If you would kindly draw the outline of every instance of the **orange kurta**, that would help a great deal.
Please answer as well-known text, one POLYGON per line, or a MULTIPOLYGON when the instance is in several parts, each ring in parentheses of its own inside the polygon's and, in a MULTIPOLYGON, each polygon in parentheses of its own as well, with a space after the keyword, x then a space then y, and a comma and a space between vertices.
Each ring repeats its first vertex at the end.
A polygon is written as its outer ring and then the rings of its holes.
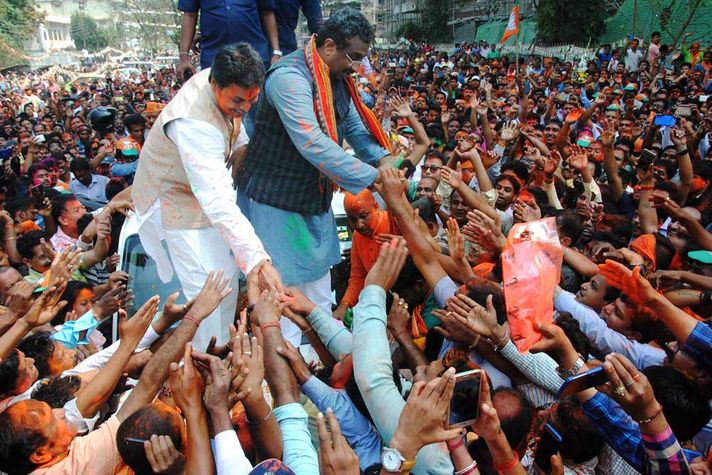
POLYGON ((348 285, 343 298, 341 302, 353 307, 358 301, 359 295, 364 286, 365 277, 377 260, 380 250, 381 244, 375 240, 375 236, 379 234, 401 234, 395 221, 388 212, 380 210, 376 210, 377 216, 377 223, 371 237, 365 236, 355 231, 352 238, 351 261, 351 270, 348 285))

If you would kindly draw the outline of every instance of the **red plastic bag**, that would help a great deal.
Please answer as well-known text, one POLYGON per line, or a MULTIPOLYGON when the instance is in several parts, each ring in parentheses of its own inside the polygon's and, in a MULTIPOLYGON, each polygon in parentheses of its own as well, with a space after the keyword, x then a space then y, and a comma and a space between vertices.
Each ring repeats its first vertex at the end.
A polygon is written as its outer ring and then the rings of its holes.
POLYGON ((504 289, 510 332, 512 340, 520 352, 526 351, 542 337, 536 328, 537 322, 552 323, 554 289, 559 283, 563 252, 560 244, 554 217, 525 223, 515 224, 509 233, 506 244, 501 256, 502 262, 504 289))

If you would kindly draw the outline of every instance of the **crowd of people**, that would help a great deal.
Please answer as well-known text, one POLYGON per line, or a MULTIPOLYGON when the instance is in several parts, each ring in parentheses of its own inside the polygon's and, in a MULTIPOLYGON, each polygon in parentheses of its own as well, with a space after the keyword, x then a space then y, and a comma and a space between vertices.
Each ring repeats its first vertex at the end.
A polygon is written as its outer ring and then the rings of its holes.
MULTIPOLYGON (((513 59, 485 42, 456 44, 449 52, 412 42, 401 50, 370 50, 374 29, 359 12, 346 8, 309 25, 319 32, 291 54, 270 55, 244 42, 214 49, 200 72, 182 51, 179 69, 62 83, 53 73, 7 73, 0 77, 0 222, 0 471, 10 474, 388 474, 712 474, 712 48, 663 45, 657 32, 645 43, 633 37, 620 49, 603 46, 586 65, 536 56, 513 59), (501 257, 512 251, 514 231, 535 224, 556 230, 555 288, 536 297, 553 304, 553 314, 538 315, 528 330, 536 342, 524 350, 512 331, 512 284, 518 276, 501 257), (178 294, 134 303, 131 278, 119 268, 119 234, 126 219, 138 219, 140 239, 165 281, 175 271, 187 303, 177 304, 178 294), (341 189, 353 246, 342 257, 331 202, 334 191, 341 189), (455 389, 459 374, 475 370, 481 379, 470 400, 455 389), (595 369, 598 379, 562 396, 558 392, 567 379, 595 369), (348 280, 331 282, 330 269, 347 265, 348 280), (455 409, 473 416, 464 424, 451 424, 455 409), (551 432, 560 436, 555 450, 544 452, 551 432), (245 276, 246 297, 238 300, 239 275, 245 276), (120 339, 111 341, 114 321, 120 339)), ((196 19, 182 46, 189 49, 196 19)), ((277 40, 262 37, 264 51, 277 40)))

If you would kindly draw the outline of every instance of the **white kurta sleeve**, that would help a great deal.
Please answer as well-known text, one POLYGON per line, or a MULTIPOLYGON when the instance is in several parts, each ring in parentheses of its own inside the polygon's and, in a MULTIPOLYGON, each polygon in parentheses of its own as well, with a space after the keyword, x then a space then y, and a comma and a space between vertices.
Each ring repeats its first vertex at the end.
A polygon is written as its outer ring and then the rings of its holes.
MULTIPOLYGON (((269 257, 249 221, 242 213, 236 202, 236 193, 232 186, 232 178, 224 163, 225 139, 217 128, 205 122, 191 119, 177 119, 166 125, 166 135, 177 145, 192 190, 203 211, 221 236, 229 246, 234 254, 239 268, 246 274, 261 261, 269 257)), ((246 135, 242 137, 243 130, 240 138, 245 141, 246 135)))

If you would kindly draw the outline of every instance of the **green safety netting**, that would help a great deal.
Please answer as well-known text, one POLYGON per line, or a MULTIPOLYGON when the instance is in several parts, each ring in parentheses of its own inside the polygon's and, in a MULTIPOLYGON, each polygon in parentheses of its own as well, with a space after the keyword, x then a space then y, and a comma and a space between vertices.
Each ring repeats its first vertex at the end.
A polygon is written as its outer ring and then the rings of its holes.
MULTIPOLYGON (((606 29, 598 43, 613 43, 624 39, 630 34, 643 38, 647 43, 653 31, 660 31, 662 35, 662 43, 671 43, 673 39, 679 32, 689 13, 691 5, 695 4, 697 0, 637 0, 637 16, 635 12, 635 6, 636 0, 626 0, 614 16, 606 21, 606 29), (633 32, 634 16, 636 27, 633 32)), ((685 31, 692 33, 688 43, 698 40, 704 45, 712 43, 712 0, 702 0, 691 21, 685 31)))
MULTIPOLYGON (((484 40, 491 44, 493 43, 498 44, 500 41, 505 30, 507 23, 505 20, 500 22, 496 22, 486 23, 479 26, 475 34, 475 40, 478 41, 484 40)), ((521 44, 526 44, 534 42, 536 35, 536 22, 532 21, 520 21, 519 28, 520 26, 519 40, 521 44)), ((514 39, 513 37, 508 40, 507 44, 514 44, 514 39)))

